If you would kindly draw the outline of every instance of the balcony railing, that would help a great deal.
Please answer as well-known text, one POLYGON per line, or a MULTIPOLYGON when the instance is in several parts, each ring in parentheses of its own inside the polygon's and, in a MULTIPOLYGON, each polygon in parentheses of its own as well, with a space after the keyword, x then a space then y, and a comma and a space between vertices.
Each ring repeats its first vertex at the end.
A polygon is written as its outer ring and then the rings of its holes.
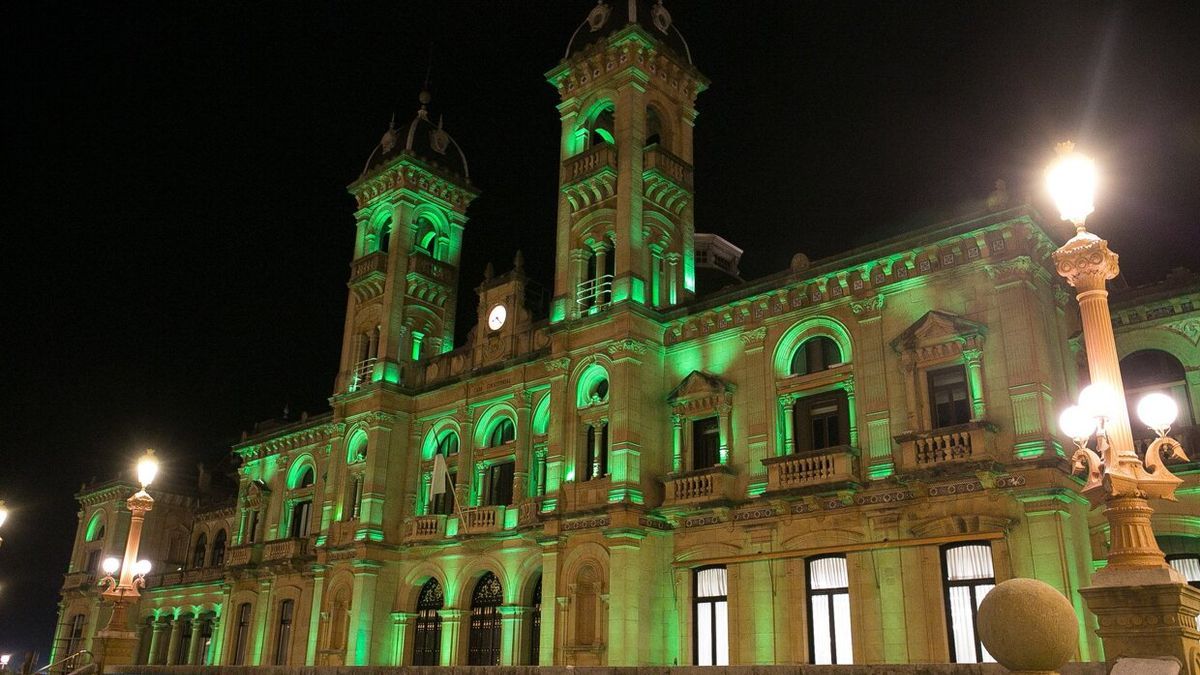
POLYGON ((605 274, 580 283, 577 287, 576 301, 582 312, 591 308, 602 309, 611 303, 614 275, 605 274))
POLYGON ((718 465, 681 474, 668 475, 664 480, 666 491, 664 505, 673 505, 692 504, 730 499, 734 481, 732 471, 726 465, 718 465))
POLYGON ((409 540, 436 540, 445 538, 445 531, 446 515, 430 515, 418 516, 413 520, 409 534, 409 540))
POLYGON ((372 358, 368 358, 358 363, 354 368, 351 374, 348 390, 351 392, 357 391, 371 382, 373 376, 375 364, 378 359, 372 358))
POLYGON ((362 257, 352 262, 351 265, 352 270, 350 282, 352 285, 357 283, 372 275, 386 275, 386 269, 388 256, 387 253, 377 252, 362 257))
POLYGON ((849 446, 836 446, 806 453, 768 458, 761 460, 768 473, 768 491, 796 489, 853 482, 855 478, 854 471, 854 459, 857 455, 857 450, 849 446))
POLYGON ((646 147, 644 153, 643 168, 644 172, 656 171, 675 182, 680 186, 691 190, 693 183, 693 169, 691 165, 656 144, 646 147))
POLYGON ((597 173, 603 169, 607 168, 615 171, 616 163, 616 146, 606 143, 600 143, 579 154, 564 161, 565 178, 564 183, 571 183, 597 173))
POLYGON ((76 589, 94 587, 97 581, 97 577, 95 573, 87 571, 79 571, 64 575, 63 589, 76 589))
POLYGON ((502 505, 471 507, 461 509, 463 521, 462 531, 467 534, 475 534, 500 531, 503 527, 506 507, 502 505))
POLYGON ((346 521, 339 521, 331 523, 328 532, 327 543, 331 546, 343 546, 353 543, 358 528, 360 523, 356 520, 348 520, 346 521))
POLYGON ((146 586, 150 588, 211 582, 223 579, 225 570, 223 566, 211 566, 207 567, 165 572, 155 575, 151 575, 146 578, 146 586))
POLYGON ((225 561, 225 567, 240 567, 255 564, 261 559, 261 546, 250 544, 227 549, 225 561))
POLYGON ((520 503, 517 523, 519 528, 537 524, 540 520, 540 516, 542 505, 542 497, 537 497, 520 503))
POLYGON ((264 545, 262 557, 263 562, 275 562, 293 560, 305 557, 309 552, 309 539, 304 537, 281 539, 268 542, 264 545))
POLYGON ((994 445, 995 427, 989 423, 980 421, 928 431, 905 434, 894 437, 901 450, 900 464, 903 469, 928 469, 957 464, 993 460, 997 459, 994 445))
POLYGON ((409 255, 408 272, 419 274, 435 281, 448 282, 452 280, 455 269, 453 265, 438 260, 422 251, 415 251, 409 255))
POLYGON ((610 476, 604 476, 586 481, 571 481, 563 483, 560 487, 560 499, 556 505, 559 510, 566 513, 599 509, 607 505, 609 493, 612 487, 610 476))

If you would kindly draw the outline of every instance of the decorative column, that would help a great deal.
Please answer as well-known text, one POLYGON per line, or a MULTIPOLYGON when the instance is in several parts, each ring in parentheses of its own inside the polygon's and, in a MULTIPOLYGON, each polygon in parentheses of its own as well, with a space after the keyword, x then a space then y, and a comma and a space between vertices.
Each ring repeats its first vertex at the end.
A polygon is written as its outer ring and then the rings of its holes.
POLYGON ((602 292, 602 288, 601 284, 606 270, 607 247, 602 244, 595 249, 595 275, 592 281, 594 282, 595 304, 599 305, 604 304, 607 300, 602 292))
POLYGON ((186 664, 189 665, 200 665, 200 648, 202 641, 202 619, 198 616, 193 615, 191 623, 191 634, 186 664))
POLYGON ((545 495, 547 488, 546 482, 548 449, 546 443, 541 443, 534 447, 534 464, 533 471, 535 496, 545 495))
POLYGON ((211 637, 207 652, 203 657, 205 665, 216 665, 218 661, 217 657, 223 638, 219 639, 217 637, 223 635, 221 632, 221 615, 214 615, 208 620, 211 627, 211 637))
POLYGON ((474 427, 475 409, 468 404, 464 409, 461 431, 458 465, 461 469, 455 487, 455 499, 460 508, 471 506, 470 496, 475 488, 471 484, 473 476, 472 470, 474 463, 475 448, 474 427))
POLYGON ((458 609, 439 609, 438 614, 441 619, 441 635, 442 641, 440 653, 441 666, 455 665, 458 661, 458 653, 462 619, 468 612, 458 609))
POLYGON ((966 367, 967 378, 970 392, 972 409, 972 421, 978 421, 986 419, 986 414, 983 390, 982 363, 982 350, 978 348, 963 349, 963 356, 966 367))
POLYGON ((391 665, 395 666, 399 666, 403 665, 404 654, 407 652, 406 646, 408 641, 408 633, 410 626, 410 620, 416 616, 414 612, 397 611, 390 614, 393 622, 393 648, 392 661, 391 665))
POLYGON ((718 407, 719 456, 719 463, 726 466, 729 462, 729 450, 731 439, 731 426, 730 422, 732 406, 729 402, 722 402, 718 407))
POLYGON ((310 615, 310 625, 307 632, 308 636, 306 646, 305 665, 315 665, 316 652, 318 645, 318 637, 320 633, 320 611, 323 601, 323 586, 326 567, 319 564, 314 566, 313 581, 313 590, 310 615))
POLYGON ((778 410, 780 422, 783 429, 783 443, 781 456, 794 454, 795 450, 792 409, 791 408, 795 400, 795 396, 791 394, 785 394, 778 397, 778 410))
POLYGON ((567 290, 568 316, 576 319, 580 314, 581 307, 578 301, 579 297, 579 286, 583 283, 586 272, 586 265, 590 255, 589 250, 582 249, 572 249, 570 253, 571 275, 570 286, 567 290))
POLYGON ((516 439, 513 494, 515 503, 527 498, 529 494, 529 477, 531 453, 531 423, 530 425, 532 393, 524 389, 518 395, 517 419, 515 433, 516 439))
POLYGON ((376 592, 378 569, 382 564, 362 559, 355 561, 353 568, 353 579, 351 603, 353 610, 350 614, 348 643, 346 647, 345 664, 358 666, 371 664, 372 654, 371 649, 375 615, 376 592))
POLYGON ((147 661, 147 665, 163 665, 161 654, 163 634, 168 629, 168 622, 164 619, 155 619, 152 625, 152 630, 150 646, 147 661))
POLYGON ((502 605, 496 609, 501 616, 501 647, 500 666, 507 666, 517 665, 522 659, 521 653, 524 642, 524 635, 525 619, 531 611, 529 607, 502 605))
POLYGON ((474 485, 474 490, 472 495, 473 499, 470 503, 473 506, 481 506, 483 501, 484 477, 487 465, 482 461, 475 463, 473 467, 474 485))
POLYGON ((171 620, 166 661, 166 665, 178 665, 179 654, 178 654, 182 638, 181 621, 177 616, 171 620))
POLYGON ((850 376, 840 384, 845 393, 847 400, 847 409, 849 436, 849 445, 855 448, 859 448, 859 439, 858 420, 855 389, 855 380, 853 376, 850 376))
POLYGON ((679 254, 670 254, 667 256, 668 266, 668 300, 670 305, 675 305, 678 301, 678 285, 677 281, 678 277, 678 269, 680 258, 679 254))
POLYGON ((671 416, 673 432, 673 473, 681 473, 683 469, 683 417, 676 414, 671 416))

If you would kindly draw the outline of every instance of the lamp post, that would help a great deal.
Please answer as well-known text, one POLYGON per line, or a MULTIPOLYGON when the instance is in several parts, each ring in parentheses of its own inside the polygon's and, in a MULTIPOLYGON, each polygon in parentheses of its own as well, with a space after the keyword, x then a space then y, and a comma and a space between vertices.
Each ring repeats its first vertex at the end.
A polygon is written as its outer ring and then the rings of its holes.
POLYGON ((1074 467, 1087 472, 1083 493, 1093 507, 1103 505, 1111 539, 1107 564, 1093 575, 1092 586, 1080 591, 1099 620, 1098 634, 1103 640, 1107 658, 1175 656, 1192 675, 1200 675, 1200 657, 1194 657, 1190 646, 1196 641, 1195 616, 1200 610, 1200 593, 1188 586, 1182 576, 1167 564, 1153 534, 1149 498, 1175 500, 1175 488, 1182 482, 1163 465, 1162 453, 1183 457, 1181 445, 1166 435, 1175 414, 1155 397, 1139 406, 1141 417, 1160 434, 1147 450, 1144 463, 1134 448, 1105 283, 1119 274, 1118 255, 1110 250, 1106 241, 1086 230, 1085 220, 1094 210, 1093 198, 1098 181, 1094 163, 1068 142, 1057 145, 1058 159, 1046 172, 1047 186, 1063 220, 1073 222, 1077 233, 1052 255, 1058 272, 1077 290, 1091 385, 1080 392, 1080 405, 1068 408, 1059 420, 1064 432, 1075 440, 1074 467), (1094 434, 1097 443, 1094 450, 1086 445, 1094 434))
MULTIPOLYGON (((0 500, 0 526, 1 528, 7 519, 8 515, 8 510, 6 504, 4 500, 0 500)), ((0 546, 4 545, 3 544, 3 539, 4 538, 0 537, 0 546)))
POLYGON ((146 490, 157 474, 158 463, 153 450, 148 449, 145 455, 137 462, 137 476, 142 488, 125 502, 131 513, 131 520, 123 560, 119 561, 115 558, 108 558, 103 563, 103 569, 107 576, 99 582, 104 587, 103 596, 113 604, 113 611, 102 634, 128 631, 126 613, 127 609, 140 595, 138 589, 144 586, 144 575, 149 572, 150 562, 137 557, 145 514, 153 508, 153 500, 146 490), (119 581, 112 576, 119 570, 119 581))

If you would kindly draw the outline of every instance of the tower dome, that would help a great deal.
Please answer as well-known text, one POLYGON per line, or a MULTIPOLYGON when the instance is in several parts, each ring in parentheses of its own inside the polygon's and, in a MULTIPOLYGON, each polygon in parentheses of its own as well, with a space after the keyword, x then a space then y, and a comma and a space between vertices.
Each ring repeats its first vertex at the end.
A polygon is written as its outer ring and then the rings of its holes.
POLYGON ((435 124, 427 110, 431 97, 428 91, 422 91, 419 96, 420 106, 414 118, 406 127, 396 128, 394 116, 387 130, 368 158, 361 175, 365 176, 400 154, 408 154, 422 160, 433 168, 448 172, 470 182, 468 162, 460 146, 443 127, 443 120, 440 115, 435 124))
POLYGON ((690 50, 683 36, 675 25, 671 14, 663 4, 663 0, 599 0, 573 34, 563 57, 568 58, 616 32, 624 29, 631 24, 637 24, 655 38, 659 43, 675 52, 689 64, 693 64, 690 50))

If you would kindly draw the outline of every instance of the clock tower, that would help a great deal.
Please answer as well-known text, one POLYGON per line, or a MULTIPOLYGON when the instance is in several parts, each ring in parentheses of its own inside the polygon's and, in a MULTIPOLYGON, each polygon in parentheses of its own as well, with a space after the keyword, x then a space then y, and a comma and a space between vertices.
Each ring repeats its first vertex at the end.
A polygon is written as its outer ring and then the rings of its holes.
POLYGON ((664 309, 687 301, 695 292, 692 143, 696 96, 707 87, 707 79, 692 65, 690 49, 664 5, 643 0, 600 0, 573 34, 562 62, 546 75, 561 96, 560 183, 552 322, 594 314, 615 303, 628 302, 664 309))
POLYGON ((418 113, 408 125, 397 129, 393 122, 368 159, 361 175, 348 189, 357 201, 355 250, 351 270, 342 355, 335 393, 352 392, 376 382, 403 383, 406 369, 414 360, 452 350, 459 267, 467 207, 478 194, 470 182, 468 163, 460 147, 445 130, 440 116, 435 122, 427 109, 431 96, 422 91, 418 113))
POLYGON ((515 257, 512 271, 500 276, 494 276, 490 262, 485 272, 484 280, 476 290, 478 295, 478 319, 468 338, 473 361, 473 367, 477 368, 509 358, 543 345, 534 343, 545 340, 545 336, 531 330, 534 316, 530 308, 537 305, 529 302, 531 292, 538 287, 530 282, 525 272, 523 255, 519 250, 515 257))

